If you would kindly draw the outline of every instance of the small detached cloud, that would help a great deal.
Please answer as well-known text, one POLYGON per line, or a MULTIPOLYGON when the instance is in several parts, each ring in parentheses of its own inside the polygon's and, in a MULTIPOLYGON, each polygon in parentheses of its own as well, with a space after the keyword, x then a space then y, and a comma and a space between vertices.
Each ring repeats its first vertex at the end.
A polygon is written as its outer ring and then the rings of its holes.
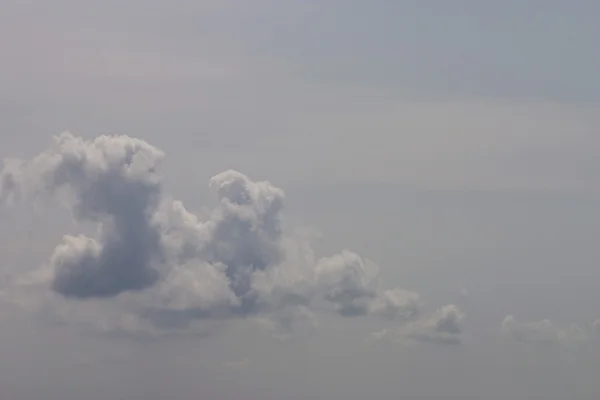
POLYGON ((373 341, 379 341, 384 339, 389 336, 390 332, 390 330, 386 328, 382 329, 382 330, 374 332, 370 334, 370 340, 373 341))
POLYGON ((227 368, 237 370, 243 370, 249 368, 251 364, 251 362, 248 358, 244 358, 239 360, 233 361, 224 362, 223 365, 227 368))
POLYGON ((582 344, 588 340, 588 336, 585 331, 578 325, 574 324, 564 327, 559 326, 548 319, 533 321, 521 321, 510 315, 503 320, 501 328, 503 334, 506 338, 520 342, 529 343, 557 344, 564 345, 582 344))
MULTIPOLYGON (((229 170, 216 175, 208 183, 215 205, 205 217, 195 213, 165 193, 159 169, 165 155, 163 151, 142 140, 124 136, 100 136, 90 140, 63 133, 55 138, 52 146, 30 160, 5 160, 0 170, 0 200, 18 198, 59 202, 70 210, 76 222, 99 225, 98 235, 91 237, 78 233, 66 233, 45 264, 28 277, 16 279, 1 289, 5 297, 26 293, 30 302, 35 288, 38 292, 38 302, 46 315, 56 314, 68 319, 78 315, 87 323, 102 321, 103 331, 184 331, 201 324, 251 318, 264 321, 281 331, 292 330, 300 319, 310 325, 316 325, 314 312, 325 310, 344 318, 377 317, 387 320, 411 321, 419 314, 419 294, 401 288, 385 287, 377 264, 349 250, 317 258, 307 238, 285 232, 283 228, 285 192, 266 181, 254 181, 240 172, 229 170)), ((445 306, 433 315, 407 326, 407 335, 417 340, 439 342, 457 342, 461 332, 462 313, 454 306, 445 306)))
POLYGON ((409 322, 397 330, 385 329, 371 334, 371 339, 376 341, 386 339, 396 342, 416 342, 457 345, 462 343, 464 333, 463 322, 466 316, 456 305, 450 304, 442 307, 430 314, 409 322))
POLYGON ((442 307, 430 315, 426 317, 408 324, 403 330, 403 335, 410 339, 424 342, 428 342, 444 344, 459 344, 462 342, 464 314, 456 305, 450 304, 442 307))

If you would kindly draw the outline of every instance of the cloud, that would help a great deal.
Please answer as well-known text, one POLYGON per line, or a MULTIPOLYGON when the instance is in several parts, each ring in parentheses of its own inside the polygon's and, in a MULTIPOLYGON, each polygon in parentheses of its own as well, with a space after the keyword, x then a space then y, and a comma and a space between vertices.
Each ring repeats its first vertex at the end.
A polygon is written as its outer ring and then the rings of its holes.
POLYGON ((379 341, 385 339, 389 339, 395 342, 403 342, 412 341, 442 344, 461 344, 463 340, 463 322, 465 315, 456 305, 450 304, 442 307, 430 314, 409 322, 398 329, 384 329, 371 334, 371 340, 379 341))
POLYGON ((16 160, 8 159, 0 162, 0 202, 12 202, 14 195, 18 185, 19 177, 18 175, 20 168, 19 162, 16 160))
POLYGON ((282 341, 289 339, 293 335, 314 333, 319 326, 319 322, 315 313, 308 308, 303 306, 292 308, 286 308, 270 315, 263 316, 253 319, 262 330, 267 332, 273 338, 282 341))
POLYGON ((113 137, 102 136, 90 141, 85 141, 67 132, 55 138, 53 147, 27 162, 13 163, 13 168, 7 172, 3 169, 3 191, 12 192, 18 191, 24 195, 64 195, 77 221, 90 221, 102 224, 103 231, 97 240, 82 235, 74 236, 66 235, 62 244, 57 247, 49 262, 56 272, 52 285, 54 290, 66 296, 82 298, 113 296, 128 290, 141 290, 154 284, 159 277, 154 265, 161 257, 160 234, 152 222, 152 212, 158 203, 161 185, 154 171, 163 156, 162 152, 142 141, 125 136, 113 137))
POLYGON ((465 315, 456 305, 450 304, 442 307, 430 315, 426 317, 408 324, 403 330, 403 335, 410 339, 425 342, 429 342, 447 344, 458 344, 462 343, 463 326, 462 326, 465 315))
POLYGON ((553 344, 579 344, 587 341, 587 337, 586 333, 579 325, 573 324, 566 327, 560 327, 553 322, 547 319, 535 321, 519 321, 514 316, 510 315, 503 320, 501 328, 504 336, 510 339, 522 342, 553 344))
POLYGON ((333 304, 340 315, 347 316, 361 316, 371 313, 384 315, 393 318, 403 311, 409 316, 416 314, 416 303, 418 299, 418 294, 398 289, 380 291, 374 282, 380 273, 376 265, 345 249, 339 254, 319 260, 316 266, 316 280, 324 292, 325 299, 333 304))
MULTIPOLYGON (((161 150, 141 140, 125 136, 99 136, 89 141, 64 132, 55 138, 53 146, 30 160, 6 160, 0 170, 2 198, 19 196, 36 200, 55 199, 69 208, 78 223, 94 223, 99 230, 95 238, 79 234, 66 234, 45 265, 40 267, 35 280, 20 279, 21 286, 42 289, 45 308, 51 304, 86 310, 80 312, 86 321, 97 319, 104 321, 104 330, 113 321, 120 321, 116 329, 131 332, 150 327, 161 330, 187 329, 198 321, 223 321, 246 317, 260 318, 283 331, 289 330, 299 318, 314 326, 313 310, 325 308, 343 317, 377 316, 390 320, 409 320, 418 314, 419 294, 399 288, 387 288, 382 284, 379 266, 349 250, 323 258, 316 257, 309 241, 282 228, 285 193, 267 181, 253 181, 238 171, 228 170, 215 176, 208 182, 214 205, 210 213, 202 217, 188 210, 182 202, 170 198, 164 193, 159 167, 165 155, 161 150), (102 317, 90 318, 86 312, 93 310, 102 317), (105 301, 90 304, 95 299, 105 301)), ((451 327, 461 318, 445 308, 443 317, 451 319, 438 327, 420 326, 422 337, 428 329, 440 330, 437 334, 455 334, 451 327)))
POLYGON ((375 341, 377 341, 382 340, 388 336, 390 332, 389 329, 382 329, 382 330, 371 333, 370 338, 375 341))
POLYGON ((235 361, 224 362, 223 365, 228 368, 232 369, 241 370, 248 368, 251 364, 251 362, 248 358, 244 358, 239 360, 235 361))

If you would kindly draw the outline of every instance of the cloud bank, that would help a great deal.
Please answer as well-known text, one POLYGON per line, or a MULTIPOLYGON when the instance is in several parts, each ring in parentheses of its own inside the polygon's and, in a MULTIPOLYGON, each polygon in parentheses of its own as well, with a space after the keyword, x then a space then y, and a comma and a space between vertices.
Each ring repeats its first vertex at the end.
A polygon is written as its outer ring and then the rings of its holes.
MULTIPOLYGON (((142 140, 124 136, 102 136, 89 140, 64 133, 54 138, 53 146, 29 160, 5 160, 0 171, 0 198, 8 200, 17 198, 55 200, 68 207, 77 223, 94 223, 98 228, 96 237, 68 233, 34 278, 20 279, 31 286, 33 282, 46 292, 46 298, 66 306, 97 304, 104 321, 126 321, 125 327, 146 325, 163 329, 183 329, 198 321, 219 321, 249 317, 275 318, 280 326, 290 326, 294 315, 307 315, 318 309, 324 309, 343 317, 375 316, 391 320, 413 321, 419 313, 419 294, 399 288, 387 288, 382 285, 379 266, 349 250, 325 257, 317 257, 307 241, 285 232, 282 225, 285 193, 267 181, 253 181, 240 172, 229 170, 214 176, 208 184, 215 204, 208 216, 202 217, 185 208, 182 202, 170 199, 164 192, 159 167, 166 154, 142 140), (117 311, 129 313, 125 319, 117 311)), ((436 341, 448 341, 460 332, 461 312, 454 306, 446 306, 425 320, 416 320, 410 328, 412 337, 436 341)))

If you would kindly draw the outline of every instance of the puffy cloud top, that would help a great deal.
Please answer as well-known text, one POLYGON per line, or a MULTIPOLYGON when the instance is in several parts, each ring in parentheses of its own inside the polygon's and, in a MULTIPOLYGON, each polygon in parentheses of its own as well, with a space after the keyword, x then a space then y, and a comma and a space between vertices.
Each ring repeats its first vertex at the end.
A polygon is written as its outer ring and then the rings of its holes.
MULTIPOLYGON (((224 319, 253 315, 266 315, 284 320, 291 315, 306 315, 314 305, 328 305, 333 312, 346 317, 376 315, 387 318, 411 318, 417 314, 419 297, 416 293, 397 288, 384 288, 381 284, 380 271, 377 265, 348 250, 318 259, 307 241, 284 232, 282 228, 284 192, 266 181, 252 181, 240 172, 229 170, 214 176, 208 184, 217 204, 205 219, 186 209, 182 203, 165 196, 158 169, 165 153, 144 141, 126 136, 102 136, 88 140, 65 133, 55 138, 53 146, 30 160, 6 160, 0 171, 2 197, 57 198, 70 208, 78 221, 92 221, 101 227, 98 237, 66 234, 49 259, 48 288, 69 301, 98 298, 128 298, 129 309, 136 317, 162 327, 184 327, 197 320, 224 319)), ((454 334, 452 316, 458 320, 458 314, 448 311, 450 321, 431 329, 454 334)))

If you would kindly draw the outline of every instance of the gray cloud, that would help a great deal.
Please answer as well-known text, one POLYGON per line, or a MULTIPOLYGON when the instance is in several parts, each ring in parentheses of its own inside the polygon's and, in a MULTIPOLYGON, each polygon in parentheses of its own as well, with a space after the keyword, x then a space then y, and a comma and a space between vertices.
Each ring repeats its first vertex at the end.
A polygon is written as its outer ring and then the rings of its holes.
POLYGON ((559 326, 547 319, 535 321, 520 321, 513 316, 509 315, 503 320, 501 328, 504 336, 511 339, 521 342, 533 342, 551 344, 577 344, 587 341, 587 333, 578 325, 574 324, 564 327, 559 326))
POLYGON ((157 170, 164 156, 162 151, 141 140, 123 136, 101 136, 87 141, 66 132, 56 138, 52 147, 28 161, 11 160, 4 163, 0 174, 4 199, 18 195, 38 199, 57 198, 69 207, 77 221, 96 223, 100 231, 96 238, 80 235, 65 235, 62 243, 54 251, 45 270, 49 281, 47 286, 64 299, 109 298, 124 312, 132 313, 127 326, 145 320, 162 329, 185 329, 198 320, 221 320, 252 316, 265 318, 285 330, 292 326, 295 315, 310 316, 311 308, 323 306, 344 317, 375 316, 390 319, 408 319, 417 315, 419 297, 416 293, 397 288, 385 288, 381 283, 379 267, 347 249, 330 257, 317 258, 309 242, 282 230, 284 191, 265 181, 254 182, 240 172, 229 170, 214 176, 208 184, 216 205, 208 215, 201 217, 186 209, 181 202, 169 199, 165 194, 157 170))
POLYGON ((112 137, 102 136, 90 141, 65 133, 55 138, 54 146, 30 161, 21 163, 18 167, 13 162, 13 171, 3 172, 3 192, 19 190, 23 194, 55 195, 60 193, 66 197, 77 220, 102 223, 102 232, 98 240, 81 236, 65 236, 63 244, 57 247, 50 261, 56 272, 52 285, 53 289, 65 296, 84 298, 113 296, 128 290, 141 290, 155 283, 159 276, 153 265, 161 257, 160 234, 152 222, 152 213, 157 206, 160 194, 160 183, 155 173, 155 169, 163 156, 162 152, 142 141, 124 136, 112 137))
POLYGON ((20 168, 19 162, 16 160, 3 160, 0 164, 0 201, 5 201, 12 202, 14 195, 17 190, 19 178, 18 175, 20 168))
POLYGON ((247 368, 251 365, 251 361, 247 358, 244 358, 239 360, 233 361, 224 362, 223 365, 224 366, 231 369, 242 370, 247 368))

